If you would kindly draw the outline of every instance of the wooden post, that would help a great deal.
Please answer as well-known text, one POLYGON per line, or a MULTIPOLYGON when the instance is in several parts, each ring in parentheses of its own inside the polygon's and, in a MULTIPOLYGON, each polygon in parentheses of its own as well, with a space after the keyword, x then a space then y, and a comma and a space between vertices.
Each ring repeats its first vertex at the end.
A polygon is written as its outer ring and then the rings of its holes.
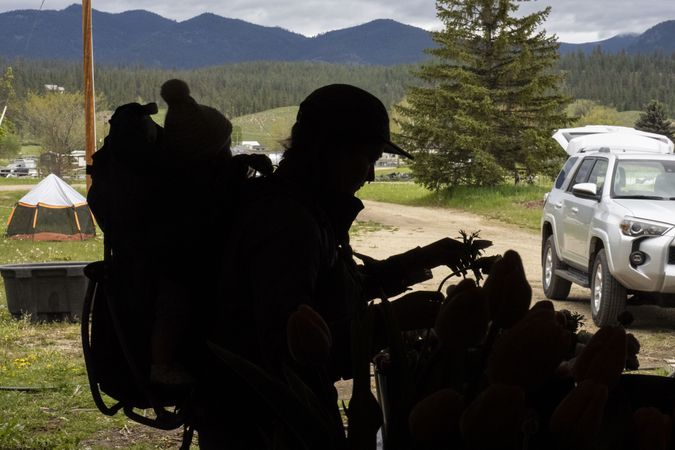
MULTIPOLYGON (((91 165, 93 153, 96 151, 96 132, 94 88, 93 46, 91 0, 82 0, 82 22, 83 44, 84 95, 85 123, 85 159, 87 165, 91 165)), ((86 186, 88 191, 91 184, 91 177, 86 174, 86 186)))

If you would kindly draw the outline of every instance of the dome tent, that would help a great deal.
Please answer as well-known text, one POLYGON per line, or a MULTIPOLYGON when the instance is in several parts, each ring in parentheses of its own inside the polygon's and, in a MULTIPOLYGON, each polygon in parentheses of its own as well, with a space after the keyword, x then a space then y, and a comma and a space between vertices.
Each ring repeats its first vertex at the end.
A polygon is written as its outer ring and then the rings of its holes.
POLYGON ((8 237, 18 239, 29 239, 41 241, 50 240, 82 240, 95 237, 95 229, 94 220, 85 198, 69 185, 54 174, 50 174, 17 202, 9 217, 6 233, 8 237))

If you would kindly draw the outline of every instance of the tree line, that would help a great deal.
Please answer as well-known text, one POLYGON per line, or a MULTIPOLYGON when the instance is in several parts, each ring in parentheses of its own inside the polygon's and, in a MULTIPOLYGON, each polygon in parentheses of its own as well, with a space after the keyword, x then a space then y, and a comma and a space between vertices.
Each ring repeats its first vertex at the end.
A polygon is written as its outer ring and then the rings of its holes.
POLYGON ((645 54, 629 54, 625 53, 611 54, 597 50, 591 54, 575 53, 562 56, 555 67, 564 73, 565 79, 562 89, 569 96, 579 99, 588 99, 615 108, 620 111, 633 110, 642 110, 651 100, 656 100, 664 104, 671 113, 675 114, 675 54, 667 55, 659 53, 645 54))
MULTIPOLYGON (((97 66, 95 70, 96 90, 105 97, 107 105, 113 107, 133 101, 160 101, 159 88, 165 80, 176 77, 184 79, 189 83, 197 100, 216 107, 231 118, 282 106, 297 105, 307 94, 320 85, 337 82, 355 84, 374 93, 389 107, 403 99, 409 87, 424 84, 414 74, 420 67, 405 65, 392 67, 348 65, 307 62, 250 62, 191 70, 169 70, 138 67, 119 67, 97 66)), ((562 56, 551 68, 564 75, 561 92, 573 98, 585 98, 620 110, 641 110, 650 100, 659 100, 671 112, 675 111, 675 55, 651 54, 642 55, 612 54, 597 51, 591 54, 575 53, 562 56)), ((81 64, 77 62, 57 61, 11 60, 0 58, 0 73, 12 66, 14 74, 14 89, 18 99, 25 99, 29 92, 42 93, 46 84, 59 85, 71 92, 80 90, 83 84, 81 64)))
MULTIPOLYGON (((668 111, 675 111, 675 55, 606 54, 598 50, 589 55, 578 53, 559 57, 555 40, 537 29, 546 21, 549 9, 521 18, 514 17, 515 0, 437 0, 437 9, 446 29, 432 34, 439 47, 429 51, 433 58, 425 64, 389 67, 303 62, 249 62, 192 70, 168 70, 137 67, 97 67, 95 76, 97 96, 97 128, 105 134, 106 113, 125 103, 159 101, 159 88, 167 78, 186 79, 196 101, 213 106, 231 117, 297 104, 312 90, 328 83, 350 83, 371 91, 387 105, 400 129, 394 138, 416 155, 412 168, 417 181, 436 191, 459 185, 495 185, 524 171, 527 175, 556 173, 565 156, 549 137, 555 128, 586 123, 616 124, 618 110, 648 110, 640 120, 639 128, 673 135, 668 111)), ((81 101, 82 71, 79 63, 60 61, 0 60, 0 98, 9 108, 8 117, 0 128, 0 158, 17 153, 19 141, 16 137, 35 137, 46 153, 63 156, 65 162, 70 150, 81 147, 83 124, 81 101)), ((56 164, 59 173, 63 164, 56 164)))
MULTIPOLYGON (((389 107, 403 98, 407 85, 415 83, 408 66, 385 67, 381 66, 356 66, 322 63, 296 62, 253 62, 233 64, 193 70, 170 70, 135 67, 95 67, 95 90, 105 97, 107 105, 112 108, 132 101, 145 102, 156 101, 161 104, 159 89, 163 82, 172 78, 181 78, 189 84, 192 96, 199 102, 215 107, 229 117, 236 117, 278 107, 297 105, 309 92, 322 85, 333 83, 351 83, 374 93, 389 107)), ((30 92, 42 93, 46 84, 58 85, 71 92, 80 90, 84 82, 80 63, 57 61, 11 60, 0 60, 0 71, 10 65, 14 72, 14 88, 18 98, 26 98, 30 92)))

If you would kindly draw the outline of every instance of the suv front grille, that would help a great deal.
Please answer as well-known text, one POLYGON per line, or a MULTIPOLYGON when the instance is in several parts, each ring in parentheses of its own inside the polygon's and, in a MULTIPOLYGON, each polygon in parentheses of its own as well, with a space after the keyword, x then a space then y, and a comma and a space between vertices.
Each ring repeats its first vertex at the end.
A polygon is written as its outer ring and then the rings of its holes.
POLYGON ((669 247, 669 251, 668 264, 675 264, 675 247, 669 247))

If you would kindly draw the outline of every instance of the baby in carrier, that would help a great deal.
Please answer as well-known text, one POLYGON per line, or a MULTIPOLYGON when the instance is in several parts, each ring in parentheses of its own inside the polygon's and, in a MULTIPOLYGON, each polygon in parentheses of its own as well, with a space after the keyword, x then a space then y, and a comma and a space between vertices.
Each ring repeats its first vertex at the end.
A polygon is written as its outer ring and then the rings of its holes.
POLYGON ((156 212, 159 217, 155 252, 158 275, 155 302, 155 319, 152 331, 150 381, 170 385, 184 384, 193 381, 194 358, 198 358, 203 330, 199 328, 197 318, 208 313, 208 303, 214 301, 216 276, 222 248, 218 231, 227 215, 225 198, 228 173, 228 164, 232 157, 230 148, 232 127, 230 121, 214 108, 198 104, 190 95, 188 85, 183 81, 175 79, 164 83, 161 88, 161 95, 168 105, 164 128, 164 146, 158 170, 163 174, 161 185, 163 201, 156 212))

